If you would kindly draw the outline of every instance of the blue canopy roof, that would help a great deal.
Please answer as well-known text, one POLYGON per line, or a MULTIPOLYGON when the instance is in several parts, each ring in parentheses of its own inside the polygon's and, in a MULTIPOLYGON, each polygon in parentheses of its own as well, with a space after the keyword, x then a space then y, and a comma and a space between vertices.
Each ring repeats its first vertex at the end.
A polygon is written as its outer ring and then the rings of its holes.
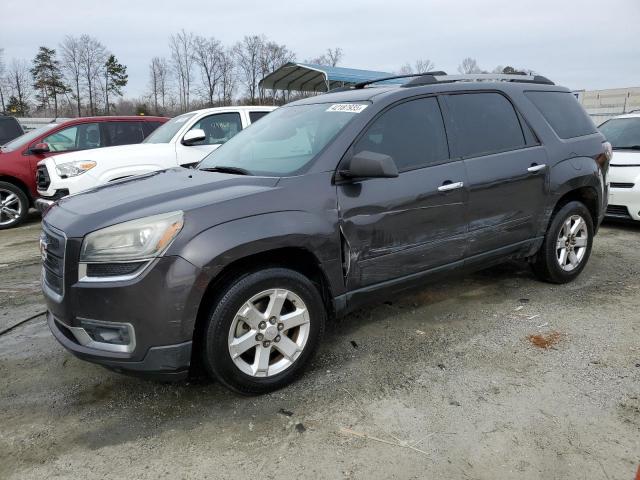
POLYGON ((334 88, 351 85, 361 82, 392 76, 387 72, 364 70, 340 67, 333 67, 324 65, 303 63, 295 63, 289 62, 260 80, 260 86, 267 89, 313 92, 325 92, 334 88))

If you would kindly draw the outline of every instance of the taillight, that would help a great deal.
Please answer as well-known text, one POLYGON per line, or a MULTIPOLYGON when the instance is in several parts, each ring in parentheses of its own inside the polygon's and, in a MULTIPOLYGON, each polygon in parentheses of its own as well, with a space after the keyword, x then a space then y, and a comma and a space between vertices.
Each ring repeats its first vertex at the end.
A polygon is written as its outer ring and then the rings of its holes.
POLYGON ((597 155, 595 159, 598 164, 602 170, 606 171, 612 158, 613 154, 612 145, 606 141, 602 143, 604 152, 598 155, 597 155))

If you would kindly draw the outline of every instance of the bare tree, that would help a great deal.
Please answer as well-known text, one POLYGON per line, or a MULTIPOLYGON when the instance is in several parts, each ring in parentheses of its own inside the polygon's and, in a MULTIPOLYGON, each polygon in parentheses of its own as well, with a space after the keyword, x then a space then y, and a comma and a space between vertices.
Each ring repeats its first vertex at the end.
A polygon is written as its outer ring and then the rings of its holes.
POLYGON ((413 66, 408 62, 401 66, 398 73, 402 75, 409 75, 415 73, 425 73, 431 71, 435 68, 435 63, 428 59, 418 59, 413 66))
POLYGON ((214 106, 214 99, 218 83, 222 77, 221 62, 221 56, 223 52, 223 48, 221 43, 213 37, 207 39, 201 36, 196 36, 193 41, 193 57, 194 61, 200 70, 202 86, 209 106, 214 106))
POLYGON ((62 67, 67 79, 68 84, 72 86, 73 90, 72 96, 76 104, 77 115, 81 117, 82 97, 81 85, 82 69, 81 67, 82 63, 81 44, 79 39, 70 35, 65 37, 64 41, 60 45, 60 49, 62 56, 62 67))
POLYGON ((107 53, 105 47, 96 39, 88 35, 84 34, 79 38, 80 48, 80 69, 84 85, 87 91, 89 103, 89 111, 90 115, 96 115, 97 91, 101 86, 101 82, 107 58, 107 53))
POLYGON ((6 110, 4 90, 5 88, 5 80, 4 76, 5 72, 4 53, 4 49, 0 47, 0 102, 1 112, 5 112, 6 110))
POLYGON ((220 83, 220 87, 218 91, 219 102, 223 105, 231 105, 233 96, 236 86, 236 74, 233 50, 227 49, 222 52, 220 59, 221 78, 220 83))
POLYGON ((23 59, 19 59, 13 58, 7 74, 7 81, 11 97, 16 100, 13 103, 18 105, 20 113, 25 113, 28 109, 28 105, 31 94, 31 81, 32 81, 30 69, 28 63, 23 59))
POLYGON ((317 57, 311 59, 306 62, 309 63, 313 63, 321 65, 331 66, 335 67, 342 60, 343 56, 343 50, 338 47, 334 48, 328 48, 325 53, 317 57))
MULTIPOLYGON (((260 53, 260 77, 263 78, 270 73, 281 67, 282 65, 295 60, 295 53, 287 48, 285 45, 279 45, 275 42, 268 41, 263 46, 260 53)), ((259 95, 261 104, 265 101, 266 93, 264 88, 259 88, 259 95)), ((275 105, 277 91, 274 88, 271 92, 272 101, 275 105)))
POLYGON ((240 75, 240 82, 244 84, 246 88, 250 103, 255 105, 257 90, 261 72, 261 56, 266 40, 264 36, 252 35, 254 36, 245 36, 242 42, 238 42, 234 47, 234 53, 237 65, 240 75))
POLYGON ((473 74, 482 73, 482 70, 475 59, 468 57, 463 59, 462 63, 458 66, 459 73, 464 74, 473 74))
POLYGON ((178 81, 178 88, 180 100, 180 108, 183 112, 189 110, 193 63, 192 48, 194 36, 192 33, 188 33, 184 30, 170 37, 169 44, 171 55, 172 64, 178 81))
POLYGON ((154 110, 156 114, 160 112, 160 108, 164 112, 166 105, 166 98, 168 94, 169 84, 169 67, 165 58, 157 57, 153 57, 149 66, 149 86, 151 94, 150 95, 154 105, 154 110))

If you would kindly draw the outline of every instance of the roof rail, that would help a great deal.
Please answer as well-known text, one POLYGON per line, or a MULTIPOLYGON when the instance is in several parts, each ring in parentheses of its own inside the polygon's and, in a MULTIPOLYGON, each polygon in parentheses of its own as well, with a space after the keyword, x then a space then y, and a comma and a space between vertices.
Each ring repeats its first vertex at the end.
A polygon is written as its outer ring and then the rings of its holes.
MULTIPOLYGON (((430 72, 409 74, 398 75, 380 78, 366 81, 355 84, 353 88, 357 89, 361 89, 371 84, 381 82, 398 79, 418 77, 434 76, 436 75, 443 76, 447 76, 446 72, 442 71, 434 71, 430 72)), ((334 89, 333 91, 338 91, 338 89, 334 89)))
POLYGON ((403 85, 403 87, 410 87, 429 84, 440 83, 460 82, 491 81, 500 81, 543 84, 554 85, 554 83, 546 77, 539 75, 507 74, 479 74, 443 75, 439 72, 430 72, 424 75, 420 76, 403 85))

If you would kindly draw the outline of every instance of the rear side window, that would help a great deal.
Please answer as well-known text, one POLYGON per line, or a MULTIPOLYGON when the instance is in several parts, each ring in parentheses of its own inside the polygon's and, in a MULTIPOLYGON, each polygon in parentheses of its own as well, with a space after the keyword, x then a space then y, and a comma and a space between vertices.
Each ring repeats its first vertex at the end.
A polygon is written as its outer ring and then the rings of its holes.
POLYGON ((162 125, 162 122, 150 121, 152 122, 146 121, 148 122, 142 122, 143 129, 145 137, 149 135, 155 130, 162 125))
POLYGON ((260 119, 269 113, 268 111, 251 111, 250 113, 249 111, 250 122, 253 123, 260 119))
POLYGON ((456 157, 470 157, 523 148, 526 144, 524 135, 517 115, 511 103, 502 95, 497 93, 489 92, 485 93, 459 94, 447 96, 447 104, 449 109, 451 122, 455 135, 455 139, 452 148, 456 157))
POLYGON ((353 150, 354 154, 364 151, 379 153, 391 156, 400 172, 436 164, 448 159, 448 149, 443 121, 437 99, 431 97, 414 100, 402 103, 386 111, 371 124, 363 135, 356 143, 353 150))
POLYGON ((141 143, 145 136, 142 127, 142 122, 105 122, 104 125, 106 140, 106 145, 111 146, 134 144, 141 143))
POLYGON ((573 94, 569 92, 533 91, 529 91, 524 93, 539 110, 558 136, 563 139, 567 139, 592 134, 596 132, 596 128, 594 123, 581 106, 573 94))

